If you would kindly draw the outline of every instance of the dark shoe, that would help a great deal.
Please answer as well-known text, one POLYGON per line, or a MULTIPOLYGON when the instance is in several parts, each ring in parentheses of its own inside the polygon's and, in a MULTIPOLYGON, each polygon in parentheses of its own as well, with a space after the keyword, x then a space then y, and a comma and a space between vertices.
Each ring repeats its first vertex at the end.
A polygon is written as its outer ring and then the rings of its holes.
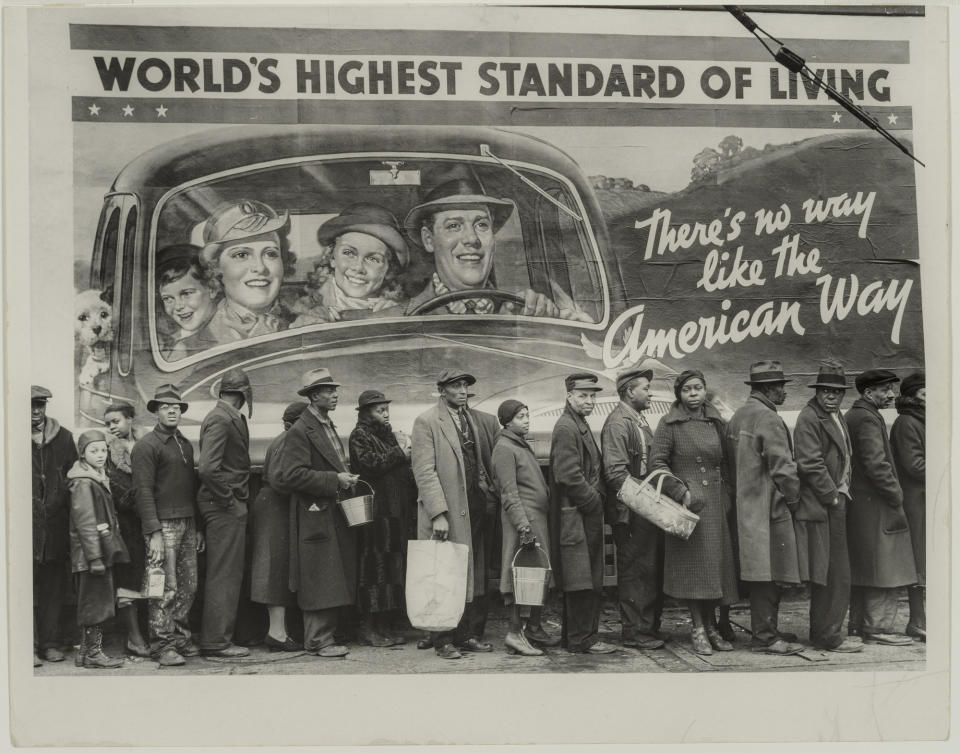
POLYGON ((156 660, 161 667, 180 666, 186 664, 186 660, 179 652, 172 648, 169 648, 160 653, 156 660))
POLYGON ((717 630, 719 634, 724 640, 732 643, 735 642, 736 638, 735 632, 732 624, 728 621, 720 621, 717 625, 717 630))
POLYGON ((308 650, 309 654, 323 658, 338 658, 346 656, 349 652, 349 650, 346 646, 335 644, 333 644, 322 648, 314 650, 308 650))
POLYGON ((560 638, 556 637, 551 637, 540 624, 534 628, 524 627, 523 634, 529 643, 545 647, 557 647, 560 643, 560 638))
POLYGON ((462 651, 476 653, 485 653, 493 651, 493 647, 490 643, 482 641, 476 637, 472 637, 465 642, 457 646, 458 649, 462 651))
POLYGON ((42 662, 40 658, 38 657, 36 653, 34 655, 34 662, 33 666, 36 668, 42 666, 42 662))
POLYGON ((416 647, 420 650, 425 650, 434 647, 433 638, 420 638, 417 642, 416 647))
POLYGON ((125 644, 125 650, 130 655, 142 658, 149 658, 151 654, 149 648, 144 645, 139 645, 132 643, 128 640, 125 644))
POLYGON ((303 650, 303 645, 288 636, 284 641, 280 641, 267 634, 263 642, 268 648, 270 652, 297 652, 303 650))
POLYGON ((445 659, 459 659, 463 656, 451 642, 435 648, 436 655, 440 658, 445 659))
POLYGON ((769 645, 759 645, 752 648, 755 652, 782 656, 786 656, 798 654, 804 650, 804 646, 798 643, 788 642, 779 638, 769 645))
POLYGON ((797 643, 799 639, 797 634, 790 632, 783 632, 777 631, 777 637, 781 640, 788 643, 797 643))
POLYGON ((123 664, 123 660, 119 658, 113 658, 104 653, 102 649, 103 643, 103 636, 102 627, 96 626, 83 628, 84 633, 83 640, 86 647, 82 662, 83 668, 120 668, 123 664))
POLYGON ((201 649, 201 653, 205 656, 211 657, 230 658, 240 658, 249 656, 250 652, 248 648, 236 645, 229 645, 221 649, 201 649))
POLYGON ((543 651, 530 645, 524 637, 522 633, 516 633, 508 632, 505 637, 504 641, 507 653, 511 655, 534 656, 540 656, 545 655, 543 651))
POLYGON ((614 652, 617 650, 615 646, 601 641, 597 641, 585 649, 584 653, 595 654, 599 655, 604 654, 609 654, 614 652))
POLYGON ((731 643, 724 639, 716 627, 709 627, 705 629, 706 635, 713 649, 723 652, 733 651, 734 647, 731 643))
POLYGON ((843 641, 840 645, 826 649, 827 651, 841 653, 852 653, 861 652, 863 649, 863 642, 855 642, 848 639, 843 641))
POLYGON ((905 631, 906 635, 920 642, 926 643, 926 629, 908 624, 905 631))
POLYGON ((408 641, 406 637, 403 634, 391 631, 389 635, 387 636, 393 646, 406 645, 408 641))
POLYGON ((662 648, 665 644, 664 640, 651 636, 640 635, 634 638, 626 639, 622 641, 622 645, 626 647, 635 648, 643 650, 652 650, 662 648))
POLYGON ((357 642, 362 645, 366 645, 376 647, 388 647, 393 645, 393 641, 389 638, 381 634, 369 626, 362 626, 357 633, 357 642))
POLYGON ((58 649, 54 647, 49 647, 44 649, 42 655, 43 660, 53 663, 64 661, 65 657, 63 653, 58 649))
POLYGON ((200 648, 196 644, 190 641, 176 647, 177 653, 184 657, 192 657, 199 656, 201 652, 200 648))
POLYGON ((691 638, 692 646, 695 653, 699 655, 713 655, 713 650, 710 641, 707 636, 706 629, 702 627, 692 629, 691 638))
POLYGON ((867 643, 892 646, 907 646, 913 644, 913 639, 907 635, 886 633, 864 634, 864 642, 867 643))

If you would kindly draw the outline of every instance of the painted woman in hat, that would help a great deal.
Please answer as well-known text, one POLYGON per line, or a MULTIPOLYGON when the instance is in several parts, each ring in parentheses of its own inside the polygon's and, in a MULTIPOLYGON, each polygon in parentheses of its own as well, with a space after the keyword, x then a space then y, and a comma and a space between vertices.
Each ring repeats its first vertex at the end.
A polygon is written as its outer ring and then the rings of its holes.
POLYGON ((297 327, 320 322, 339 321, 345 318, 364 318, 402 315, 401 301, 402 293, 398 277, 408 263, 409 253, 395 217, 387 210, 375 204, 357 203, 346 207, 336 216, 326 221, 318 230, 317 237, 323 250, 311 277, 312 291, 296 303, 300 315, 291 326, 297 327))
POLYGON ((218 344, 229 343, 276 332, 287 327, 291 318, 290 314, 278 301, 284 277, 295 270, 296 256, 289 250, 286 236, 289 226, 288 213, 281 215, 260 201, 242 200, 219 208, 206 222, 203 228, 204 245, 200 258, 211 283, 222 295, 215 313, 203 331, 203 337, 218 344))
MULTIPOLYGON (((379 390, 366 390, 359 396, 357 424, 349 438, 350 468, 372 489, 374 497, 374 520, 358 529, 359 564, 357 603, 362 618, 357 638, 368 645, 383 647, 405 643, 405 638, 398 632, 402 627, 405 581, 406 541, 410 536, 416 508, 416 488, 410 464, 410 444, 402 434, 402 445, 391 428, 389 410, 390 400, 379 390)), ((369 491, 361 483, 360 494, 369 491)))

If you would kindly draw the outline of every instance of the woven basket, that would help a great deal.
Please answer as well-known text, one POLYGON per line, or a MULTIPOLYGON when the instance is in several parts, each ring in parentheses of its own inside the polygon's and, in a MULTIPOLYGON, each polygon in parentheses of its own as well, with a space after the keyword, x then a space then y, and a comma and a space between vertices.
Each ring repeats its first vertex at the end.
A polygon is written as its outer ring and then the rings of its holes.
POLYGON ((676 478, 663 469, 657 469, 648 474, 642 482, 628 476, 617 496, 629 509, 666 532, 684 540, 688 539, 695 529, 700 517, 661 493, 663 481, 668 476, 676 478), (652 484, 656 479, 656 487, 652 484))

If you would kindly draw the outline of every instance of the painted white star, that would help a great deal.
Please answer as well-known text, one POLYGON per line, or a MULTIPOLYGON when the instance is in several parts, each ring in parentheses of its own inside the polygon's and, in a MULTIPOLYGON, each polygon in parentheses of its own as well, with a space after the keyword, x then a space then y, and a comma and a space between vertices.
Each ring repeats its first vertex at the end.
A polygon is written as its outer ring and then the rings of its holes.
POLYGON ((892 113, 888 116, 888 124, 893 125, 897 124, 898 118, 898 116, 892 113))
POLYGON ((97 104, 93 104, 88 107, 89 114, 92 116, 99 116, 101 108, 97 104))
POLYGON ((122 108, 123 114, 126 117, 132 117, 134 111, 134 107, 127 105, 122 108))
POLYGON ((161 105, 158 108, 154 108, 157 113, 158 118, 162 117, 165 118, 168 110, 165 106, 161 105))
POLYGON ((834 112, 832 115, 832 119, 834 123, 839 123, 841 118, 841 116, 838 112, 834 112))

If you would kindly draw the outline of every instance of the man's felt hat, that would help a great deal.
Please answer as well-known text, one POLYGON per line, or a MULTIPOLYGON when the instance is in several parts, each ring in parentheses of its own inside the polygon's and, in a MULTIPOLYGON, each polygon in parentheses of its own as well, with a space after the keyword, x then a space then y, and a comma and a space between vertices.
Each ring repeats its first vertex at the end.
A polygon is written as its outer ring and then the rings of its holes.
POLYGON ((616 379, 616 386, 618 391, 635 379, 640 378, 645 378, 651 382, 653 378, 653 369, 648 369, 633 368, 622 370, 618 373, 616 379))
POLYGON ((920 389, 925 388, 925 371, 918 371, 904 378, 901 384, 900 394, 909 397, 914 397, 920 389))
POLYGON ((405 218, 404 227, 413 239, 420 243, 420 227, 425 216, 437 212, 466 206, 477 205, 486 206, 490 214, 494 233, 500 229, 513 212, 515 205, 512 200, 496 198, 486 195, 482 186, 474 179, 455 179, 441 183, 428 192, 423 201, 411 209, 405 218))
POLYGON ((866 389, 893 382, 900 382, 899 377, 891 371, 883 369, 870 369, 857 376, 855 380, 855 385, 858 392, 862 394, 866 389))
POLYGON ((244 397, 250 414, 252 417, 253 403, 253 398, 252 389, 248 375, 241 368, 233 368, 224 374, 217 389, 218 394, 226 393, 241 393, 244 397))
POLYGON ((280 215, 272 208, 263 202, 247 199, 222 206, 211 215, 203 226, 202 237, 204 244, 201 254, 202 261, 207 264, 212 264, 222 249, 237 242, 266 234, 285 230, 289 225, 289 216, 287 212, 280 215))
POLYGON ((308 403, 297 401, 287 405, 283 413, 282 418, 282 422, 292 424, 296 422, 304 411, 308 406, 308 403))
POLYGON ((441 388, 447 384, 461 379, 466 380, 468 386, 476 383, 476 378, 471 374, 462 369, 456 368, 443 370, 437 380, 437 386, 441 388))
POLYGON ((744 383, 748 385, 764 384, 785 383, 793 381, 793 380, 785 378, 781 362, 774 360, 762 360, 751 365, 749 379, 744 383))
POLYGON ((807 385, 812 388, 819 388, 848 389, 850 385, 847 383, 844 369, 842 365, 834 361, 824 361, 820 367, 815 382, 807 385))
POLYGON ((568 393, 575 390, 596 392, 603 391, 601 387, 597 385, 598 379, 596 375, 588 373, 575 373, 565 377, 565 387, 568 393))
POLYGON ((324 246, 332 244, 337 237, 349 232, 363 233, 381 241, 394 253, 401 268, 405 268, 409 260, 409 254, 406 243, 401 233, 395 216, 386 209, 375 204, 365 203, 355 203, 346 207, 336 216, 323 223, 317 231, 317 237, 320 244, 324 246))
POLYGON ((315 389, 323 387, 338 387, 342 385, 334 380, 329 370, 325 368, 318 368, 306 372, 301 379, 302 387, 297 391, 297 395, 306 396, 315 389))
POLYGON ((188 407, 187 403, 183 401, 179 390, 172 384, 165 384, 160 386, 156 389, 154 397, 147 404, 147 410, 154 414, 161 404, 179 404, 182 413, 186 412, 188 407))
POLYGON ((372 405, 388 403, 393 402, 385 396, 384 393, 378 390, 366 390, 359 395, 357 409, 358 411, 367 406, 372 405))
POLYGON ((37 385, 31 385, 31 401, 36 400, 48 400, 53 397, 52 393, 47 388, 37 385))

